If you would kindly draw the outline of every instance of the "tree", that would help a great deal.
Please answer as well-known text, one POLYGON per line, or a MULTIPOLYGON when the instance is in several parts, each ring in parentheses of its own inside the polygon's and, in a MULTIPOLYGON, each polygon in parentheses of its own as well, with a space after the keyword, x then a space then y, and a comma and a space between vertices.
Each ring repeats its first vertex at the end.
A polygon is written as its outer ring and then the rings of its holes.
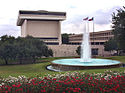
POLYGON ((113 38, 110 39, 104 43, 104 50, 107 51, 111 51, 109 52, 116 50, 117 51, 117 55, 119 55, 119 50, 116 40, 113 38))
POLYGON ((16 46, 15 47, 14 43, 15 38, 14 37, 5 35, 6 36, 2 36, 1 38, 0 45, 0 58, 4 60, 6 65, 7 63, 8 65, 8 60, 11 59, 17 58, 16 57, 16 50, 15 52, 16 46))
POLYGON ((53 53, 51 49, 50 49, 48 49, 48 48, 44 42, 34 38, 30 36, 25 37, 27 38, 18 38, 17 43, 17 49, 18 53, 17 57, 20 61, 20 64, 22 64, 22 60, 29 59, 33 59, 34 64, 36 60, 36 59, 43 56, 48 57, 53 55, 52 52, 53 53), (50 51, 51 50, 51 54, 50 52, 49 54, 50 51))
POLYGON ((78 55, 81 55, 81 51, 80 53, 81 49, 81 46, 78 46, 76 52, 78 55))
POLYGON ((8 60, 11 59, 15 59, 19 60, 20 64, 22 64, 22 61, 27 60, 33 60, 30 62, 35 62, 37 58, 44 56, 46 57, 53 56, 53 53, 51 49, 48 49, 48 48, 44 42, 34 38, 30 36, 28 36, 25 38, 20 37, 16 38, 16 39, 11 36, 4 35, 6 36, 2 36, 0 42, 0 58, 1 58, 6 62, 4 63, 8 64, 8 60))
POLYGON ((113 27, 112 25, 114 37, 117 43, 119 49, 125 51, 125 7, 122 8, 124 9, 121 9, 117 10, 117 14, 113 13, 112 17, 112 21, 113 27))
POLYGON ((65 33, 63 34, 62 35, 62 44, 68 44, 69 42, 69 34, 65 33))

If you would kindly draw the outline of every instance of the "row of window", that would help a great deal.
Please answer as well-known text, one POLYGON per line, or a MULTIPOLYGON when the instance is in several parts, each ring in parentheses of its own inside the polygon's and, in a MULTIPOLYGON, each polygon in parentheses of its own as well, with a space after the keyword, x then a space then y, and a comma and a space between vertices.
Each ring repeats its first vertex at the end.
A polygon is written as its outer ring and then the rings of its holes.
MULTIPOLYGON (((90 38, 90 40, 108 40, 112 37, 99 37, 97 38, 90 38)), ((77 39, 71 39, 70 37, 69 41, 80 41, 83 40, 79 38, 77 39)))
MULTIPOLYGON (((91 45, 104 45, 105 42, 91 42, 91 45)), ((75 45, 80 45, 82 44, 77 42, 75 43, 70 43, 68 44, 75 45)))
POLYGON ((94 36, 92 35, 97 36, 105 36, 112 35, 112 32, 106 32, 108 33, 104 33, 92 34, 89 36, 94 36))
POLYGON ((45 12, 47 11, 43 12, 41 12, 35 11, 37 12, 33 11, 35 12, 29 11, 20 11, 20 14, 27 14, 40 15, 51 15, 62 16, 66 16, 66 13, 59 13, 57 12, 58 13, 54 12, 45 12))
POLYGON ((57 42, 44 42, 48 45, 59 45, 59 43, 57 42))

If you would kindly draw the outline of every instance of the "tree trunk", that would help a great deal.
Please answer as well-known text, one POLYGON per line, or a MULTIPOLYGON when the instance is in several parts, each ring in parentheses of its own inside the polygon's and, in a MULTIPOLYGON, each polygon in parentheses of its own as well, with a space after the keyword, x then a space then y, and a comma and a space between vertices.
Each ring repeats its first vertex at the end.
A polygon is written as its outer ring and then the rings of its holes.
POLYGON ((22 64, 22 59, 19 59, 19 63, 22 64))
POLYGON ((3 59, 5 60, 5 64, 8 65, 8 60, 7 59, 3 59))
POLYGON ((117 50, 117 56, 119 56, 119 50, 117 50))
POLYGON ((33 63, 37 62, 36 61, 35 57, 33 57, 33 63))

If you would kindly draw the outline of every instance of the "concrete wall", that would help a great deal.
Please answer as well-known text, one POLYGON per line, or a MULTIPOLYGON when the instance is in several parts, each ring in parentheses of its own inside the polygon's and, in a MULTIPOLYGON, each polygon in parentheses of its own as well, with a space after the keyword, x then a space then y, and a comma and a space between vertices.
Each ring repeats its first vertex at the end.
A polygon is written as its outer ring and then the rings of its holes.
POLYGON ((27 20, 24 20, 24 21, 21 27, 21 35, 22 37, 26 37, 27 35, 27 20))
POLYGON ((102 45, 92 45, 91 48, 98 48, 98 56, 110 56, 112 54, 110 52, 104 51, 104 46, 102 45))
POLYGON ((48 47, 52 49, 54 54, 54 57, 63 57, 74 56, 78 56, 76 52, 76 50, 78 46, 79 45, 48 45, 48 47))
MULTIPOLYGON (((79 45, 48 45, 48 47, 52 49, 54 54, 54 57, 63 57, 74 56, 78 56, 78 53, 77 55, 76 50, 79 45)), ((112 54, 109 52, 104 51, 104 46, 102 45, 98 45, 100 46, 91 46, 91 48, 98 48, 98 56, 109 56, 112 54)))
POLYGON ((40 21, 36 20, 38 21, 30 20, 24 20, 24 21, 21 27, 21 35, 22 37, 26 37, 28 35, 38 38, 58 38, 56 39, 45 39, 42 41, 46 42, 59 43, 60 46, 62 44, 61 35, 61 21, 40 21))
POLYGON ((34 37, 43 37, 41 38, 48 37, 58 37, 59 35, 58 36, 59 26, 59 21, 28 21, 27 24, 27 33, 28 35, 32 35, 34 37))

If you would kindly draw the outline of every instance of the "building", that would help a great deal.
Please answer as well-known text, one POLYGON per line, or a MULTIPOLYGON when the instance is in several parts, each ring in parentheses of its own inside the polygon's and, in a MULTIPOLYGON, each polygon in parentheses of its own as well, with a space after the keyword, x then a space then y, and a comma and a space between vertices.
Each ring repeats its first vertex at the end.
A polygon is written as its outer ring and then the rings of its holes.
MULTIPOLYGON (((109 39, 113 37, 112 31, 110 30, 105 31, 93 32, 90 32, 90 39, 91 45, 104 45, 105 42, 109 40, 109 39)), ((69 42, 72 44, 81 44, 83 38, 83 34, 73 34, 75 35, 70 35, 69 38, 69 42)))
POLYGON ((61 12, 45 11, 44 10, 34 11, 21 10, 20 9, 18 18, 17 23, 18 24, 16 25, 21 26, 21 37, 27 37, 25 36, 29 35, 44 41, 47 45, 61 45, 62 40, 61 39, 61 21, 65 20, 66 18, 66 12, 61 12))
MULTIPOLYGON (((110 55, 109 52, 104 51, 104 43, 113 37, 112 31, 111 30, 107 30, 107 31, 91 32, 90 35, 90 40, 92 51, 92 55, 98 55, 102 56, 106 55, 110 55)), ((81 34, 77 34, 73 35, 70 35, 69 37, 69 41, 71 45, 80 45, 82 41, 83 37, 83 35, 81 34)))
MULTIPOLYGON (((18 26, 21 26, 21 37, 27 37, 25 36, 29 35, 44 41, 48 46, 50 48, 53 50, 54 57, 71 56, 78 56, 76 52, 77 47, 80 46, 82 39, 82 34, 70 35, 69 38, 69 44, 62 44, 61 35, 61 21, 65 20, 66 18, 66 12, 58 12, 48 11, 40 10, 36 11, 20 10, 19 13, 17 23, 18 26)), ((104 42, 108 40, 113 37, 112 33, 109 29, 108 31, 102 31, 98 32, 90 33, 91 46, 92 50, 92 54, 95 55, 99 56, 110 55, 110 53, 105 51, 104 50, 104 42)))

